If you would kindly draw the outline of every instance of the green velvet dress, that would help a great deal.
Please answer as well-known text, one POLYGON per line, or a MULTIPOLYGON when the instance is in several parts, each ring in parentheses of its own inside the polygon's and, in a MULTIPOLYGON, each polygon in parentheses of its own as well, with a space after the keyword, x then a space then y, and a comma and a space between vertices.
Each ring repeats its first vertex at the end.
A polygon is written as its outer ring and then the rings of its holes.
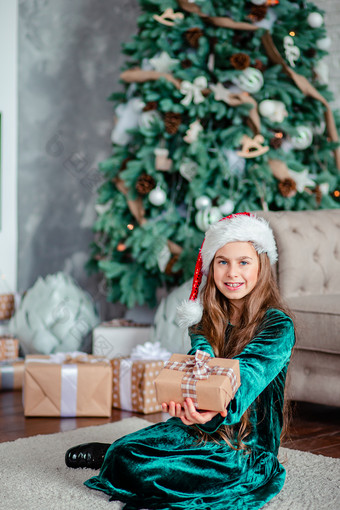
MULTIPOLYGON (((270 309, 266 314, 261 330, 237 357, 240 364, 241 385, 228 407, 228 413, 226 419, 218 415, 199 429, 212 434, 223 424, 236 425, 247 408, 251 408, 252 432, 245 442, 252 448, 249 455, 231 449, 223 440, 218 443, 211 440, 200 445, 195 427, 184 425, 179 418, 171 418, 167 421, 153 425, 119 439, 110 446, 99 474, 85 482, 88 487, 108 493, 110 500, 119 500, 125 503, 125 510, 139 509, 242 510, 259 509, 282 489, 285 478, 285 470, 277 458, 281 432, 284 389, 287 369, 295 340, 293 322, 281 311, 270 309)), ((191 335, 192 348, 188 354, 193 354, 198 349, 204 350, 214 357, 213 349, 202 335, 191 335)), ((228 327, 225 340, 228 341, 228 327)))

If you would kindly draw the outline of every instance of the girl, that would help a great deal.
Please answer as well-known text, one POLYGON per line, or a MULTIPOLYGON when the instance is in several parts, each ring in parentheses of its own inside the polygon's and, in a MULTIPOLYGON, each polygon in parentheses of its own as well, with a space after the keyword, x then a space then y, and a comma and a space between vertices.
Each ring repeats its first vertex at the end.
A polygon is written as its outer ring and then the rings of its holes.
MULTIPOLYGON (((198 257, 191 296, 180 308, 181 325, 189 326, 192 347, 189 354, 193 354, 199 349, 207 352, 212 356, 234 357, 239 360, 241 385, 232 401, 223 413, 196 410, 191 399, 187 399, 183 406, 175 402, 162 405, 163 410, 169 412, 172 418, 119 439, 109 447, 99 474, 84 483, 89 487, 110 494, 112 500, 119 500, 126 503, 125 509, 211 509, 216 510, 259 509, 282 489, 286 473, 277 458, 281 432, 285 427, 284 389, 287 370, 295 338, 293 323, 280 298, 270 265, 277 261, 277 252, 273 234, 266 221, 248 213, 238 213, 225 218, 209 228, 198 257), (199 298, 198 294, 202 276, 206 274, 206 282, 199 298)), ((85 458, 87 452, 96 452, 96 446, 92 444, 72 449, 69 458, 73 455, 75 463, 85 458)))

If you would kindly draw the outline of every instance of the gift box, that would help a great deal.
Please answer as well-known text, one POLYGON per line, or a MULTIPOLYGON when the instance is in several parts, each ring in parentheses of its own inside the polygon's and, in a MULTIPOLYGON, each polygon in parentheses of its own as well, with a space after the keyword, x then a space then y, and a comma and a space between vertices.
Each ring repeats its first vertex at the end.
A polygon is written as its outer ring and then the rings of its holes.
POLYGON ((12 337, 7 335, 2 335, 4 336, 0 336, 0 360, 12 360, 18 358, 19 350, 19 341, 16 339, 12 337))
POLYGON ((239 369, 239 360, 220 358, 211 358, 209 354, 203 351, 198 350, 194 356, 179 354, 173 354, 155 380, 155 386, 158 403, 174 401, 182 404, 187 397, 193 398, 193 403, 197 409, 221 412, 225 410, 229 403, 234 397, 237 390, 241 383, 239 369))
POLYGON ((164 360, 168 360, 171 354, 160 346, 159 342, 154 343, 146 342, 145 344, 136 346, 132 351, 130 357, 122 358, 116 358, 111 361, 113 369, 113 396, 112 403, 113 407, 145 414, 149 414, 161 411, 161 406, 157 403, 154 385, 154 380, 162 369, 164 365, 164 360))
POLYGON ((150 339, 151 333, 151 326, 146 324, 137 324, 132 321, 123 319, 116 319, 111 321, 103 323, 94 328, 93 332, 92 349, 93 354, 97 356, 103 356, 110 359, 127 356, 129 356, 133 348, 139 344, 142 344, 150 339))
POLYGON ((25 416, 98 417, 110 417, 112 410, 112 368, 109 360, 81 353, 59 353, 48 356, 42 355, 26 355, 24 377, 24 412, 25 416))
POLYGON ((14 294, 10 293, 11 294, 0 294, 0 320, 6 320, 11 318, 14 312, 15 306, 15 299, 14 294))
POLYGON ((24 367, 24 359, 18 359, 17 360, 7 361, 0 361, 0 390, 21 390, 23 385, 24 367))

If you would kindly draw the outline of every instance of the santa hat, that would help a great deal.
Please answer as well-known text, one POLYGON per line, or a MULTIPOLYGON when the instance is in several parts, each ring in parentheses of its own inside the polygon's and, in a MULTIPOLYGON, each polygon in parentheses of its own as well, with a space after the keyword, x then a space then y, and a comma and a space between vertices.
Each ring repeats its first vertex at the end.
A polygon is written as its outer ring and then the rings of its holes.
POLYGON ((203 309, 198 296, 199 290, 203 275, 208 275, 210 265, 217 251, 229 242, 251 242, 258 254, 266 253, 272 265, 277 261, 277 249, 273 233, 268 223, 265 219, 246 212, 241 212, 228 216, 211 225, 207 231, 205 237, 198 255, 193 279, 192 290, 188 301, 185 301, 177 308, 178 322, 181 327, 187 327, 199 323, 202 317, 203 309))

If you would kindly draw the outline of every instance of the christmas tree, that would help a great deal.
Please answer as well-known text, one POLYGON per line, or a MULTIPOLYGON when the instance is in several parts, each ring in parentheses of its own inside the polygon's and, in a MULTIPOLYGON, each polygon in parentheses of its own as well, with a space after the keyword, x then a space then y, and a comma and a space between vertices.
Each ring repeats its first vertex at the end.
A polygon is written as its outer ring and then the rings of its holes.
POLYGON ((339 207, 340 157, 337 130, 338 119, 329 106, 332 96, 327 86, 327 70, 322 60, 330 43, 325 30, 323 14, 315 5, 298 0, 140 0, 142 13, 138 21, 138 34, 122 48, 127 57, 121 77, 124 91, 112 94, 116 120, 112 133, 113 155, 99 166, 106 179, 99 191, 94 239, 89 267, 104 273, 108 284, 108 299, 131 307, 137 304, 155 305, 157 287, 177 285, 192 277, 196 255, 209 225, 230 213, 246 210, 296 210, 339 207))

